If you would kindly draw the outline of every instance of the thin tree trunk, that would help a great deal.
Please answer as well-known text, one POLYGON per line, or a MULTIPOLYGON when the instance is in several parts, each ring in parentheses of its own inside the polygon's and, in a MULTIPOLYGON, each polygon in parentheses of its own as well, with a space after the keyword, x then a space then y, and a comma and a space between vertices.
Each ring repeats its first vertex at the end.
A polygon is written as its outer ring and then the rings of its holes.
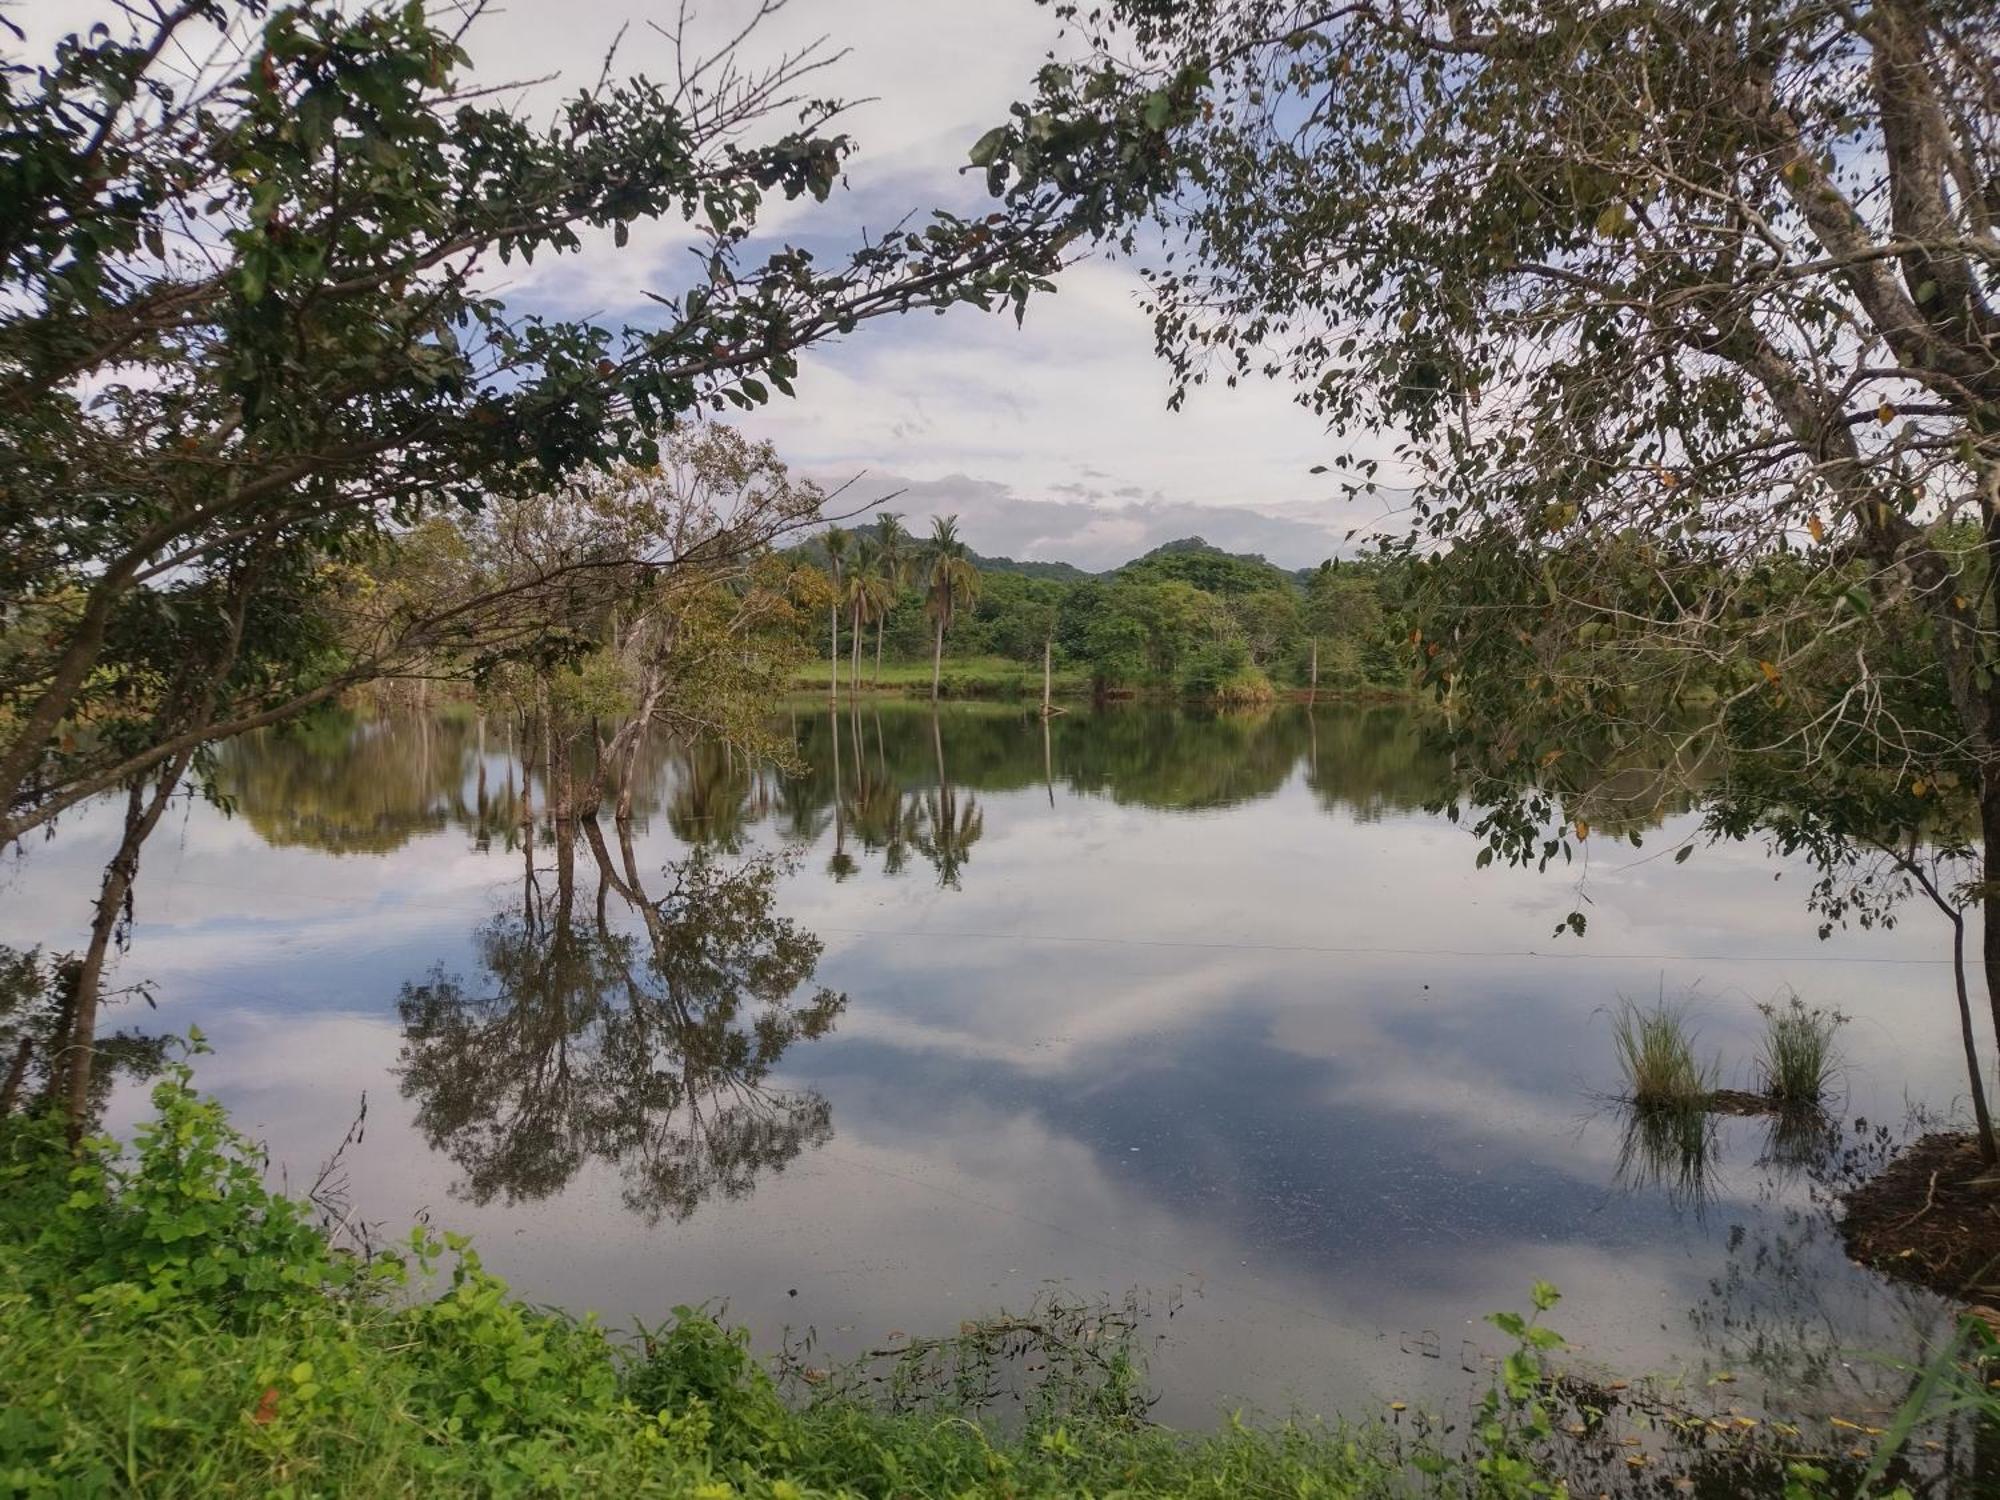
MULTIPOLYGON (((1919 883, 1930 900, 1951 922, 1953 929, 1953 971, 1961 1028, 1961 1036, 1968 1069, 1968 1084, 1974 1112, 1979 1149, 1983 1161, 1990 1165, 2000 1160, 2000 1141, 1996 1141, 1985 1091, 1966 976, 1964 914, 1950 902, 1919 861, 1915 852, 1890 851, 1900 867, 1919 883)), ((1985 949, 1989 980, 1991 986, 1993 946, 1988 940, 1985 949)))
POLYGON ((858 599, 854 607, 851 633, 850 694, 858 694, 859 686, 859 666, 863 634, 860 603, 858 599))
MULTIPOLYGON (((839 606, 837 597, 830 607, 830 649, 829 694, 830 701, 837 701, 838 692, 839 620, 839 606)), ((835 581, 837 590, 838 577, 836 573, 835 581)))
POLYGON ((1983 967, 1996 1040, 2000 1042, 2000 891, 1993 882, 2000 877, 2000 766, 1989 766, 1985 773, 1980 806, 1984 844, 1981 874, 1985 880, 1981 902, 1983 967))
POLYGON ((144 842, 153 830, 193 756, 190 750, 171 758, 155 780, 137 779, 129 788, 121 843, 105 869, 94 913, 88 947, 74 974, 65 1061, 67 1088, 67 1130, 72 1147, 82 1139, 88 1119, 95 1048, 95 1034, 105 959, 128 904, 144 842))
POLYGON ((533 828, 533 780, 536 763, 536 724, 525 710, 521 715, 520 756, 522 787, 520 822, 524 828, 533 828))
POLYGON ((881 678, 883 639, 885 629, 886 613, 877 622, 877 635, 874 664, 873 685, 879 690, 881 678))
POLYGON ((931 698, 934 704, 938 701, 940 694, 941 664, 942 646, 944 635, 944 622, 941 615, 936 622, 933 684, 931 698))
POLYGON ((1055 801, 1053 786, 1051 730, 1050 715, 1045 712, 1042 719, 1042 732, 1044 756, 1045 785, 1050 806, 1054 809, 1055 801))
POLYGON ((1052 714, 1052 637, 1045 637, 1044 654, 1044 688, 1041 712, 1045 722, 1052 714))
MULTIPOLYGON (((1963 1044, 1966 1056, 1971 1097, 1981 1158, 1989 1167, 2000 1160, 2000 1143, 1996 1143, 1992 1119, 1989 1110, 1975 1036, 1972 1007, 1968 995, 1965 964, 1964 920, 1962 914, 1953 911, 1953 965, 1963 1044)), ((1987 962, 1990 970, 1993 949, 1990 941, 1986 944, 1987 962)))
POLYGON ((1310 706, 1316 703, 1316 693, 1319 670, 1319 642, 1316 636, 1311 640, 1311 660, 1309 693, 1308 702, 1310 706))

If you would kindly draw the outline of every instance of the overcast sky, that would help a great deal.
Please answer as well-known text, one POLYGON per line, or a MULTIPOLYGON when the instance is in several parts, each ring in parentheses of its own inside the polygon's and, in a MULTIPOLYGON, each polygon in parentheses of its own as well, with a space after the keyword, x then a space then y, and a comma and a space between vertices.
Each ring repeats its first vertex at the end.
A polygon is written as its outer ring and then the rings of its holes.
MULTIPOLYGON (((832 481, 866 473, 852 496, 906 489, 896 504, 919 527, 935 512, 961 512, 968 541, 980 552, 1112 566, 1169 538, 1198 533, 1230 549, 1260 551, 1288 567, 1312 563, 1339 548, 1349 527, 1379 524, 1385 506, 1344 504, 1333 476, 1308 472, 1348 448, 1274 386, 1203 389, 1172 414, 1133 267, 1098 257, 1066 271, 1057 294, 1031 303, 1025 323, 965 309, 878 322, 805 358, 797 396, 743 421, 802 471, 832 481)), ((858 146, 845 186, 827 205, 775 205, 763 229, 827 245, 934 207, 986 211, 982 179, 960 171, 971 143, 1029 90, 1034 71, 1062 41, 1050 9, 1031 0, 793 0, 750 44, 764 58, 824 33, 848 55, 815 82, 814 93, 868 100, 845 121, 858 146)), ((671 47, 645 23, 673 20, 671 0, 512 0, 473 29, 467 44, 480 79, 499 82, 558 75, 535 92, 534 111, 595 78, 608 43, 628 21, 619 70, 671 77, 671 47)), ((581 256, 544 260, 500 288, 510 301, 556 313, 644 317, 643 291, 685 284, 685 244, 669 227, 639 228, 624 252, 594 244, 581 256)), ((7 11, 41 41, 105 12, 91 0, 33 0, 7 11)), ((712 34, 750 14, 756 0, 695 0, 702 29, 712 34)))

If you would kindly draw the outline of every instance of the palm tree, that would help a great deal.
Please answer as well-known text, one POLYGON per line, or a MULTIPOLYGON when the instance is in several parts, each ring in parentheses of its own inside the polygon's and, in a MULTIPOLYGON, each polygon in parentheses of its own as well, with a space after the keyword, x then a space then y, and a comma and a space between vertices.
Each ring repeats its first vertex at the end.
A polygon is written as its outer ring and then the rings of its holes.
POLYGON ((851 541, 850 533, 837 525, 830 526, 824 535, 823 543, 829 562, 829 569, 833 584, 833 595, 830 607, 830 699, 837 699, 838 678, 837 674, 839 647, 839 617, 841 604, 843 564, 851 541))
POLYGON ((902 516, 897 512, 883 511, 878 513, 875 541, 883 578, 887 586, 885 603, 877 617, 877 637, 875 655, 874 685, 879 688, 886 617, 896 602, 902 588, 908 581, 912 563, 912 537, 901 524, 902 516))
MULTIPOLYGON (((884 617, 894 600, 894 590, 884 573, 880 545, 875 539, 864 533, 857 536, 854 563, 849 570, 843 597, 851 612, 851 653, 850 690, 858 693, 859 659, 865 623, 884 617)), ((878 624, 878 647, 877 678, 879 682, 880 633, 878 624)))
POLYGON ((980 575, 957 534, 957 516, 935 517, 932 534, 925 548, 926 610, 935 624, 933 702, 938 700, 943 639, 957 609, 978 599, 980 575))

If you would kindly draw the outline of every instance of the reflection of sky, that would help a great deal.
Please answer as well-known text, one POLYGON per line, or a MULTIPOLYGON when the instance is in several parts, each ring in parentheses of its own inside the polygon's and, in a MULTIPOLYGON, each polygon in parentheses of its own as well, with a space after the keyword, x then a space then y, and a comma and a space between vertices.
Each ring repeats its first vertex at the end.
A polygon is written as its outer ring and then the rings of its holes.
MULTIPOLYGON (((1182 1415, 1231 1399, 1309 1406, 1453 1387, 1464 1338, 1483 1349, 1481 1314, 1520 1303, 1536 1276, 1564 1287, 1563 1329, 1624 1370, 1668 1368, 1703 1357, 1688 1318, 1741 1239, 1753 1255, 1805 1196, 1753 1169, 1758 1125, 1730 1121, 1720 1198, 1701 1219, 1613 1183, 1619 1131, 1590 1101, 1615 1087, 1606 1008, 1620 996, 1694 993, 1694 1012, 1731 1082, 1745 1081, 1761 1000, 1785 987, 1850 1014, 1849 1112, 1896 1120, 1909 1100, 1948 1108, 1958 1093, 1955 1032, 1939 935, 1917 912, 1897 931, 1815 942, 1797 879, 1750 850, 1704 851, 1685 867, 1622 844, 1597 848, 1588 873, 1589 936, 1551 939, 1578 876, 1474 869, 1469 836, 1424 815, 1329 813, 1297 773, 1267 798, 1191 815, 1067 791, 1059 765, 1054 806, 1043 788, 971 792, 986 820, 955 891, 917 857, 894 879, 850 836, 862 873, 838 885, 824 877, 831 827, 786 884, 780 909, 827 941, 818 979, 852 996, 835 1034, 786 1053, 780 1082, 817 1087, 832 1103, 835 1139, 762 1180, 746 1201, 707 1203, 688 1224, 647 1227, 620 1209, 616 1169, 588 1167, 557 1200, 514 1208, 453 1203, 451 1163, 425 1149, 395 1082, 397 989, 436 966, 471 971, 473 928, 519 891, 520 855, 476 852, 463 829, 424 834, 386 855, 341 857, 264 846, 247 824, 199 807, 165 828, 146 854, 136 938, 120 977, 157 979, 164 1026, 199 1022, 218 1048, 201 1074, 296 1179, 310 1175, 369 1093, 370 1131, 349 1162, 362 1213, 393 1224, 425 1208, 478 1236, 490 1262, 534 1298, 652 1318, 675 1302, 723 1297, 770 1342, 782 1324, 814 1325, 836 1350, 1026 1302, 1049 1279, 1081 1292, 1181 1294, 1156 1369, 1182 1415), (1405 1352, 1430 1334, 1439 1361, 1405 1352)), ((74 931, 109 819, 87 812, 9 877, 0 939, 57 941, 74 931)), ((1853 1347, 1893 1346, 1898 1298, 1874 1294, 1823 1234, 1803 1276, 1853 1347)), ((659 818, 641 838, 642 870, 675 855, 659 818)), ((1040 769, 1039 735, 1015 739, 1040 769)))

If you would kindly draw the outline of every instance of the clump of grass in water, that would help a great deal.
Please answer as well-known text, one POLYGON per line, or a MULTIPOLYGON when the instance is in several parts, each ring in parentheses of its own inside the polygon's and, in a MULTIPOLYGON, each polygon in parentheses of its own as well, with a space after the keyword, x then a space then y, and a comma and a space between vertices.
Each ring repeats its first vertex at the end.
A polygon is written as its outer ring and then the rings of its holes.
POLYGON ((1715 1088, 1716 1066, 1702 1066, 1694 1054, 1694 1033, 1683 1010, 1660 1001, 1647 1008, 1624 1000, 1614 1022, 1614 1043, 1627 1086, 1627 1101, 1640 1111, 1703 1109, 1715 1088))
POLYGON ((1761 1091, 1783 1109, 1814 1109, 1825 1099, 1841 1067, 1836 1035, 1849 1018, 1832 1009, 1808 1008, 1795 993, 1783 1004, 1766 1003, 1758 1006, 1767 1024, 1757 1060, 1761 1091))

